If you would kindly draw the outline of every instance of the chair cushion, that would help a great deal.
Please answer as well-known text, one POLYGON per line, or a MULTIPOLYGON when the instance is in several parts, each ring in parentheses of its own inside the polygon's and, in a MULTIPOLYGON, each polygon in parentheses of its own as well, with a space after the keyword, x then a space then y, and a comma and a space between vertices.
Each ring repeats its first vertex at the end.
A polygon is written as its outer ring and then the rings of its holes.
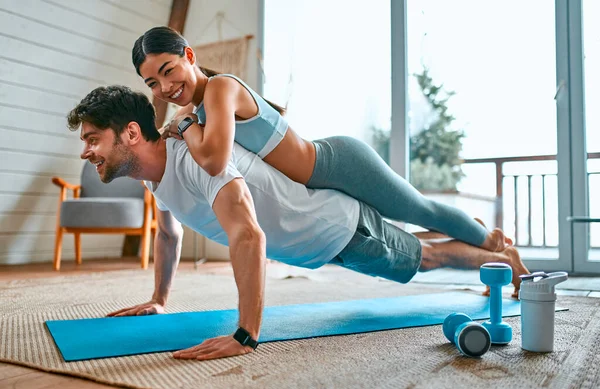
POLYGON ((144 203, 142 199, 130 198, 100 198, 86 197, 88 198, 69 199, 64 201, 61 206, 61 212, 60 223, 62 227, 112 228, 140 228, 143 224, 144 203))

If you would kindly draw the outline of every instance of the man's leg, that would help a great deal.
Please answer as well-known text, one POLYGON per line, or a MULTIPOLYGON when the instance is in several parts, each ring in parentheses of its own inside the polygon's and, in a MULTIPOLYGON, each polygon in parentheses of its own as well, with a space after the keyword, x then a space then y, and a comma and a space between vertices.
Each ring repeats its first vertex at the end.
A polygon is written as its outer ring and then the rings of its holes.
POLYGON ((510 265, 513 270, 513 277, 512 282, 515 288, 513 297, 518 297, 518 293, 521 281, 519 276, 523 274, 528 274, 529 272, 523 263, 516 249, 511 246, 500 252, 492 252, 455 240, 442 241, 430 240, 421 240, 422 254, 421 265, 418 271, 427 271, 439 268, 448 267, 458 269, 477 269, 485 263, 496 262, 504 263, 510 265))
POLYGON ((520 286, 519 275, 529 273, 521 261, 517 251, 513 247, 509 247, 499 252, 491 252, 457 240, 449 239, 419 240, 416 236, 384 221, 378 211, 361 202, 359 219, 357 229, 352 239, 331 263, 336 264, 367 275, 376 276, 403 283, 409 282, 418 271, 426 271, 444 267, 451 267, 461 269, 478 269, 482 264, 492 262, 500 262, 509 264, 513 270, 513 281, 517 293, 520 286))

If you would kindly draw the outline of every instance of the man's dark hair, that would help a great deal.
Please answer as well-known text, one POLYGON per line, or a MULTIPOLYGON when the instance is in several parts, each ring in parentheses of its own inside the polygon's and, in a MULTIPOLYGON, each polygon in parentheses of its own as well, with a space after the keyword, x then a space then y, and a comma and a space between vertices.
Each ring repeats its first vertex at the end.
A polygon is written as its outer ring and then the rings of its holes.
POLYGON ((88 94, 67 116, 69 129, 75 132, 83 122, 91 123, 94 127, 103 130, 109 128, 113 130, 118 138, 125 127, 132 121, 137 122, 141 129, 143 137, 148 141, 156 141, 161 137, 157 129, 155 123, 156 114, 153 106, 147 97, 139 92, 135 92, 126 86, 114 85, 105 87, 98 87, 88 94))

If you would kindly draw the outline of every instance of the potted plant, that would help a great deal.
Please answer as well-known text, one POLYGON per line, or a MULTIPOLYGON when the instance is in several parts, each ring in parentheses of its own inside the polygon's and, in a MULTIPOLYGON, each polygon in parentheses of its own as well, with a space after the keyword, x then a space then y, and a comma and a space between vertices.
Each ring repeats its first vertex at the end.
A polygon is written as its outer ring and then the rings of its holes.
POLYGON ((455 118, 449 113, 447 104, 449 100, 455 93, 451 91, 445 91, 442 85, 435 85, 426 67, 420 74, 415 74, 418 84, 431 109, 430 119, 417 133, 412 135, 410 139, 410 159, 411 163, 410 180, 413 185, 421 191, 456 192, 458 183, 464 176, 461 166, 460 152, 462 151, 462 140, 465 136, 463 131, 450 128, 455 118))
MULTIPOLYGON (((447 104, 449 100, 455 93, 451 91, 445 91, 442 85, 435 85, 426 67, 420 74, 415 74, 420 89, 430 108, 422 128, 410 136, 410 183, 422 192, 457 192, 457 185, 464 176, 461 166, 460 152, 462 151, 462 140, 465 136, 463 131, 450 128, 455 118, 449 114, 447 104)), ((389 153, 390 135, 389 130, 371 127, 373 147, 389 165, 389 153)))

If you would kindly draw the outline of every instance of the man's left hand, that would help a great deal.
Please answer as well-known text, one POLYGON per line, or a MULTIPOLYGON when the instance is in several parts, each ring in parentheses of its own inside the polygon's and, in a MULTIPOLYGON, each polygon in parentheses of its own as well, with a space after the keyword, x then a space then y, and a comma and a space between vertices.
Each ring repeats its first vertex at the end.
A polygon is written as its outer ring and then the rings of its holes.
POLYGON ((231 336, 223 336, 206 340, 199 345, 183 350, 178 351, 173 353, 173 357, 179 359, 187 359, 206 360, 222 358, 245 354, 252 352, 252 348, 248 346, 243 346, 231 336))

